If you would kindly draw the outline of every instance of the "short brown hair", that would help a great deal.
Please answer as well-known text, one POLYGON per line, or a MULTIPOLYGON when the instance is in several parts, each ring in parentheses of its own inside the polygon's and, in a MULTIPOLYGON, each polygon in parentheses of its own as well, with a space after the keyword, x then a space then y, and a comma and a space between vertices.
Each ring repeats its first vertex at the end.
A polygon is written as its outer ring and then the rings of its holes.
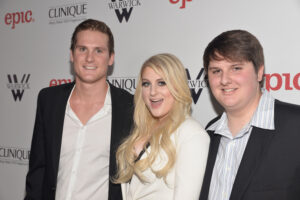
POLYGON ((248 61, 253 63, 256 73, 259 69, 264 63, 264 58, 263 49, 260 43, 256 37, 250 33, 244 30, 232 30, 228 31, 222 33, 216 37, 209 43, 204 52, 203 58, 203 62, 206 73, 207 73, 209 62, 212 60, 218 60, 227 59, 233 61, 248 61))
POLYGON ((114 40, 113 35, 110 29, 104 22, 92 19, 87 19, 79 24, 75 29, 73 33, 71 41, 71 45, 70 49, 73 51, 74 51, 77 41, 77 35, 80 31, 89 30, 102 32, 108 36, 108 44, 109 54, 110 56, 113 52, 114 54, 114 40))

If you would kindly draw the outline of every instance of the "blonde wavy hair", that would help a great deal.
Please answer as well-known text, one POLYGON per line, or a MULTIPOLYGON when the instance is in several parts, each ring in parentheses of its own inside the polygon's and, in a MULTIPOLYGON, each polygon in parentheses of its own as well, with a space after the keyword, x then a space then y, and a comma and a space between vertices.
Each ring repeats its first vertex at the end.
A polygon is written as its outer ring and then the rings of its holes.
POLYGON ((182 64, 178 58, 171 54, 164 53, 155 55, 146 60, 142 66, 139 76, 138 82, 134 98, 135 107, 134 114, 134 126, 131 133, 123 142, 119 147, 116 154, 118 171, 112 182, 119 183, 124 183, 129 182, 134 174, 143 182, 147 182, 146 177, 141 173, 150 167, 158 179, 163 177, 166 182, 166 177, 171 168, 173 167, 176 160, 176 150, 171 138, 172 134, 191 112, 191 106, 192 100, 188 84, 186 72, 182 64), (175 99, 174 104, 167 116, 160 121, 152 116, 145 103, 142 97, 142 75, 144 71, 148 67, 152 69, 163 78, 170 92, 175 99), (146 150, 146 146, 148 142, 151 144, 151 151, 148 153, 146 158, 136 161, 137 157, 134 151, 134 147, 137 142, 145 140, 145 138, 149 139, 144 143, 144 150, 146 150), (165 152, 168 158, 166 165, 162 169, 156 170, 152 169, 151 167, 161 150, 165 152))

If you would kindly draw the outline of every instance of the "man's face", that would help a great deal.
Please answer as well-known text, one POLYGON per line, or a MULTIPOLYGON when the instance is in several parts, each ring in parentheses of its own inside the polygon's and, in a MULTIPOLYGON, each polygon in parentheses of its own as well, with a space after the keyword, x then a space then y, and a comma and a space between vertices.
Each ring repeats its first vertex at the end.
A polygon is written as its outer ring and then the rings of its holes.
POLYGON ((80 82, 92 84, 97 82, 106 81, 106 77, 108 68, 108 66, 112 65, 114 60, 114 54, 109 55, 108 42, 108 36, 104 33, 97 31, 86 30, 80 31, 77 35, 77 42, 74 51, 71 51, 71 62, 73 62, 76 79, 76 83, 80 82))
POLYGON ((208 68, 208 77, 209 85, 213 94, 218 102, 223 106, 226 112, 236 111, 239 112, 248 112, 256 109, 261 95, 260 86, 260 81, 262 80, 264 67, 262 65, 256 74, 252 61, 251 63, 247 61, 237 62, 231 61, 224 59, 220 60, 214 60, 210 61, 208 68))

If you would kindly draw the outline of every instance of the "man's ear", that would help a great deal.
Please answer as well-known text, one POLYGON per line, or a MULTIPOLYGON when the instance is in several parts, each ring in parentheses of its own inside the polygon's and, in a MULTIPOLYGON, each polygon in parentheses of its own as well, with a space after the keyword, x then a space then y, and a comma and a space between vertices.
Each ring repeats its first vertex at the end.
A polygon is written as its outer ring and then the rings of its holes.
POLYGON ((70 50, 70 60, 72 64, 74 59, 73 56, 73 52, 74 51, 70 50))
POLYGON ((109 60, 109 64, 108 62, 109 66, 112 66, 114 62, 114 60, 115 54, 113 53, 111 53, 109 60))
POLYGON ((264 65, 261 65, 258 70, 257 74, 258 80, 258 82, 261 82, 263 80, 264 70, 264 65))

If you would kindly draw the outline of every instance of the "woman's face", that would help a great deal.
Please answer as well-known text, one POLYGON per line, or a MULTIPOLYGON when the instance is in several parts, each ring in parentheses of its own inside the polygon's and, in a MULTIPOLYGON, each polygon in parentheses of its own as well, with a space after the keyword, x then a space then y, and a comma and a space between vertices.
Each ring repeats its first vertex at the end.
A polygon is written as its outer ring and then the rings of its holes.
POLYGON ((175 101, 174 97, 173 97, 168 88, 164 79, 151 68, 147 67, 143 70, 142 75, 142 98, 153 117, 158 119, 160 120, 164 118, 169 113, 173 106, 175 101))

